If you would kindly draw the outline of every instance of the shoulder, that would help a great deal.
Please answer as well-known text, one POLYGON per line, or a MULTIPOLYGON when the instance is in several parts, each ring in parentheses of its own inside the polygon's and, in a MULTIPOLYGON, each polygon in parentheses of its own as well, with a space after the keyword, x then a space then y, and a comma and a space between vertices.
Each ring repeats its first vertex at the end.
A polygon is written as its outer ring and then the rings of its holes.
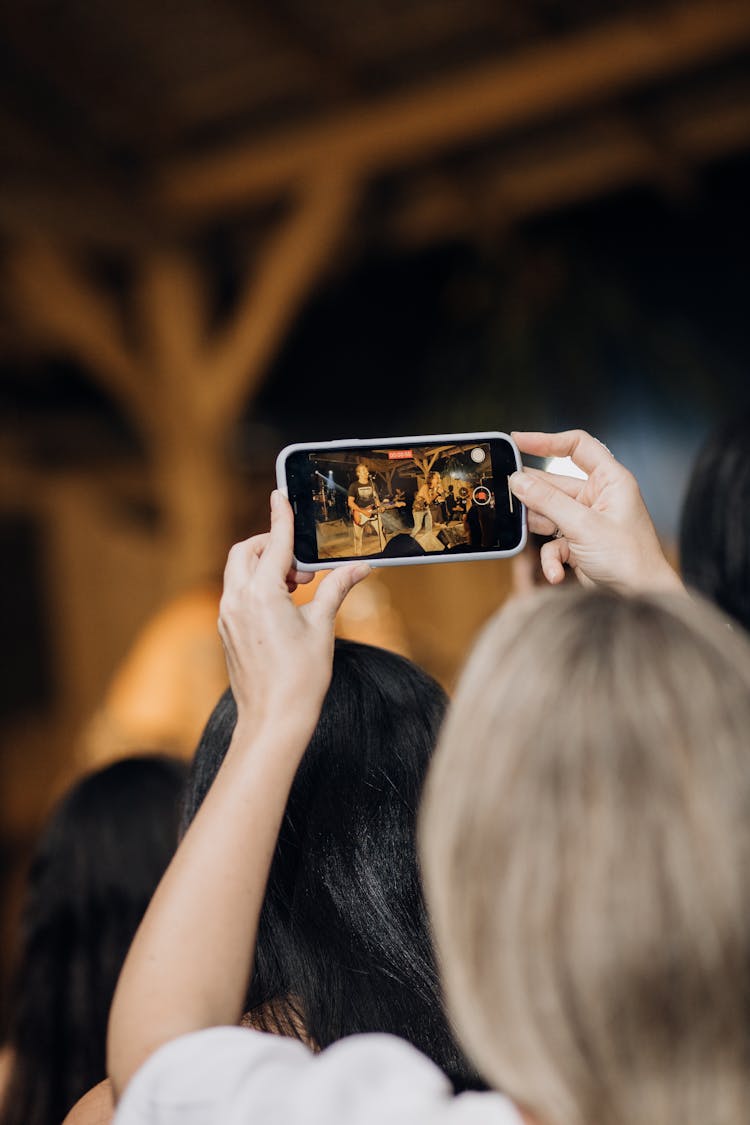
POLYGON ((110 1081, 105 1080, 87 1092, 73 1107, 64 1120, 63 1125, 110 1125, 114 1115, 114 1101, 110 1081))
POLYGON ((434 1064, 407 1043, 388 1035, 349 1036, 316 1056, 297 1041, 246 1029, 220 1028, 188 1035, 160 1049, 140 1070, 126 1091, 116 1117, 117 1125, 170 1125, 187 1119, 195 1125, 232 1125, 252 1119, 294 1125, 307 1125, 324 1120, 329 1125, 381 1125, 385 1122, 401 1125, 520 1125, 520 1118, 511 1103, 497 1094, 466 1094, 454 1098, 448 1080, 434 1064))

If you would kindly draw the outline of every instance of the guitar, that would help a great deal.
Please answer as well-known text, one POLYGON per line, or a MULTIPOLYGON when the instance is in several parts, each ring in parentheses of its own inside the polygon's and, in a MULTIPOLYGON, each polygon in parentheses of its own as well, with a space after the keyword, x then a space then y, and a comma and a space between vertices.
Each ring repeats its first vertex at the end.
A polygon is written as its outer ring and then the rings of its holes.
POLYGON ((376 505, 372 505, 367 508, 361 508, 355 505, 352 509, 352 518, 356 525, 361 527, 372 520, 383 511, 406 506, 406 501, 388 501, 376 505))

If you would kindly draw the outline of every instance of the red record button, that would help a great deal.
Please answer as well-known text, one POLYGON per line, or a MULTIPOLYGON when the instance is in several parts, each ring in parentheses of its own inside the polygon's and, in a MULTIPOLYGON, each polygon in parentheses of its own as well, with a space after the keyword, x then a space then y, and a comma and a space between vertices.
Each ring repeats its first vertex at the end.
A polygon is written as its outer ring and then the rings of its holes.
POLYGON ((487 505, 490 501, 491 495, 490 491, 486 486, 480 485, 475 488, 472 493, 472 498, 475 504, 480 505, 478 506, 487 505))

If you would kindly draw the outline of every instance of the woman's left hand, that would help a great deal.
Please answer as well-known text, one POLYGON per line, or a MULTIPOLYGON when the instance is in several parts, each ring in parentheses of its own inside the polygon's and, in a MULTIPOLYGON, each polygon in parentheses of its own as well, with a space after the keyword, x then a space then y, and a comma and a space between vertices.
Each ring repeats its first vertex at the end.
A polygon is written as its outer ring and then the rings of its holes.
POLYGON ((229 676, 238 711, 238 727, 250 726, 255 730, 294 726, 313 732, 331 677, 335 616, 347 593, 371 571, 366 562, 336 569, 322 582, 310 603, 298 608, 290 596, 298 582, 310 579, 293 569, 293 516, 290 504, 278 490, 271 495, 271 531, 235 545, 230 552, 224 575, 224 589, 220 605, 219 632, 224 646, 229 676))

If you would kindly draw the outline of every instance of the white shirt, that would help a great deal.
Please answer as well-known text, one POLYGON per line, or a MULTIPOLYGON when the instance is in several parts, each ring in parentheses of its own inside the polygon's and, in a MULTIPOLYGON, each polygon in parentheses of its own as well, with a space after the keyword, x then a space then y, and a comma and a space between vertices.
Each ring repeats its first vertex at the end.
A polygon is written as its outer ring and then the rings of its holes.
POLYGON ((113 1125, 357 1125, 524 1125, 516 1107, 501 1094, 466 1092, 454 1098, 449 1081, 437 1067, 410 1044, 387 1034, 349 1036, 316 1055, 299 1041, 246 1028, 213 1028, 184 1036, 158 1049, 132 1078, 119 1105, 113 1125))

